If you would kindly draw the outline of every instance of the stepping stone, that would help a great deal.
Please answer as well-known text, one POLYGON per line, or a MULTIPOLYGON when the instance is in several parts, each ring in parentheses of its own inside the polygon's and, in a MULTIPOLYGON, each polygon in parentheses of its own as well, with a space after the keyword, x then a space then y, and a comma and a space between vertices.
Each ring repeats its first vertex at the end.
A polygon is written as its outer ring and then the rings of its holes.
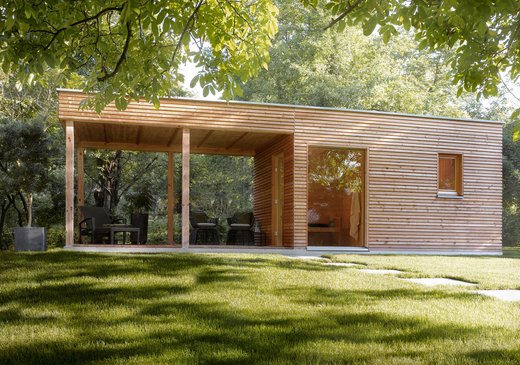
POLYGON ((328 263, 324 263, 324 265, 330 266, 347 267, 358 266, 361 264, 351 263, 333 262, 326 262, 328 263))
POLYGON ((326 259, 320 256, 289 256, 287 257, 295 259, 310 260, 324 260, 326 259))
POLYGON ((396 275, 401 274, 404 272, 399 270, 385 269, 359 269, 359 271, 366 273, 372 274, 385 275, 389 274, 392 275, 396 275))
POLYGON ((474 291, 474 293, 482 295, 487 296, 506 301, 520 301, 520 290, 478 290, 474 291))
POLYGON ((475 286, 476 284, 466 282, 458 280, 451 279, 445 278, 410 278, 412 279, 405 278, 407 279, 402 279, 411 282, 428 286, 446 285, 459 286, 475 286))

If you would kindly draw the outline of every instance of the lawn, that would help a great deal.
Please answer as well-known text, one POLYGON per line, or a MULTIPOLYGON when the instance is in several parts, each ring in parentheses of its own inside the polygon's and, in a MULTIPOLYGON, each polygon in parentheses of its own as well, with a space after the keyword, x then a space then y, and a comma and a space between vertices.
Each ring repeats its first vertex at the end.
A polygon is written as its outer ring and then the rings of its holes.
MULTIPOLYGON (((320 262, 265 255, 202 255, 180 254, 142 255, 108 255, 53 251, 39 254, 0 253, 0 364, 137 364, 217 363, 230 364, 257 363, 271 364, 284 363, 308 364, 363 363, 399 364, 428 363, 457 364, 520 364, 520 303, 505 302, 472 294, 472 288, 458 287, 427 288, 390 276, 369 275, 352 268, 326 266, 320 262)), ((479 289, 504 288, 520 288, 520 258, 514 251, 507 257, 463 257, 340 255, 330 257, 334 261, 356 262, 371 268, 389 268, 406 270, 405 277, 444 276, 464 279, 478 284, 479 289)))

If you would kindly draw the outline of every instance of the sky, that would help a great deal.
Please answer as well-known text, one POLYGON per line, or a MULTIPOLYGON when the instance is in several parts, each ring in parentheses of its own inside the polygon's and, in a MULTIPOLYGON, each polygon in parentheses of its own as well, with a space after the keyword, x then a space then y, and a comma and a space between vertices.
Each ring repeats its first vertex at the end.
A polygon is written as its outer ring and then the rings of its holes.
POLYGON ((215 96, 210 93, 205 98, 203 95, 202 89, 198 83, 194 88, 191 88, 190 85, 192 78, 197 74, 198 68, 193 63, 189 62, 181 67, 182 73, 184 74, 185 78, 183 85, 183 87, 193 93, 193 97, 200 99, 215 100, 219 100, 221 93, 217 93, 215 96))

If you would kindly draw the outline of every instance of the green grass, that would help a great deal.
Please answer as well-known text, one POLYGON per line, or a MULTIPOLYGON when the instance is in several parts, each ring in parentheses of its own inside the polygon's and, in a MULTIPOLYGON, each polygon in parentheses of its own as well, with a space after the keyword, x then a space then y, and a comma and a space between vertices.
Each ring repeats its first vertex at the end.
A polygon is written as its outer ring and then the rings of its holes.
MULTIPOLYGON (((349 363, 410 364, 418 363, 467 364, 516 364, 520 362, 520 303, 509 303, 472 294, 468 288, 427 288, 392 277, 364 274, 353 268, 330 267, 319 263, 265 255, 105 255, 55 251, 41 254, 0 253, 0 364, 146 364, 213 363, 233 364, 254 363, 338 364, 349 363)), ((399 256, 338 255, 331 258, 335 261, 355 261, 374 268, 381 267, 407 270, 406 276, 446 276, 466 279, 478 283, 479 288, 520 288, 520 258, 399 256)))

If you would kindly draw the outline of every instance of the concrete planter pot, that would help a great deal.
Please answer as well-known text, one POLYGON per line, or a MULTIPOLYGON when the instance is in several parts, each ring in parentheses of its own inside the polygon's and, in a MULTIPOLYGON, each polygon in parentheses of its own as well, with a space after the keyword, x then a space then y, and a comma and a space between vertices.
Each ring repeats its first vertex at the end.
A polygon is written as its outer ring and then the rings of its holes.
POLYGON ((148 224, 149 213, 132 213, 130 220, 132 226, 140 229, 139 242, 137 242, 137 233, 131 233, 131 244, 146 244, 147 240, 148 224))
POLYGON ((46 228, 42 227, 18 227, 13 229, 15 238, 15 251, 47 251, 47 235, 46 228))

